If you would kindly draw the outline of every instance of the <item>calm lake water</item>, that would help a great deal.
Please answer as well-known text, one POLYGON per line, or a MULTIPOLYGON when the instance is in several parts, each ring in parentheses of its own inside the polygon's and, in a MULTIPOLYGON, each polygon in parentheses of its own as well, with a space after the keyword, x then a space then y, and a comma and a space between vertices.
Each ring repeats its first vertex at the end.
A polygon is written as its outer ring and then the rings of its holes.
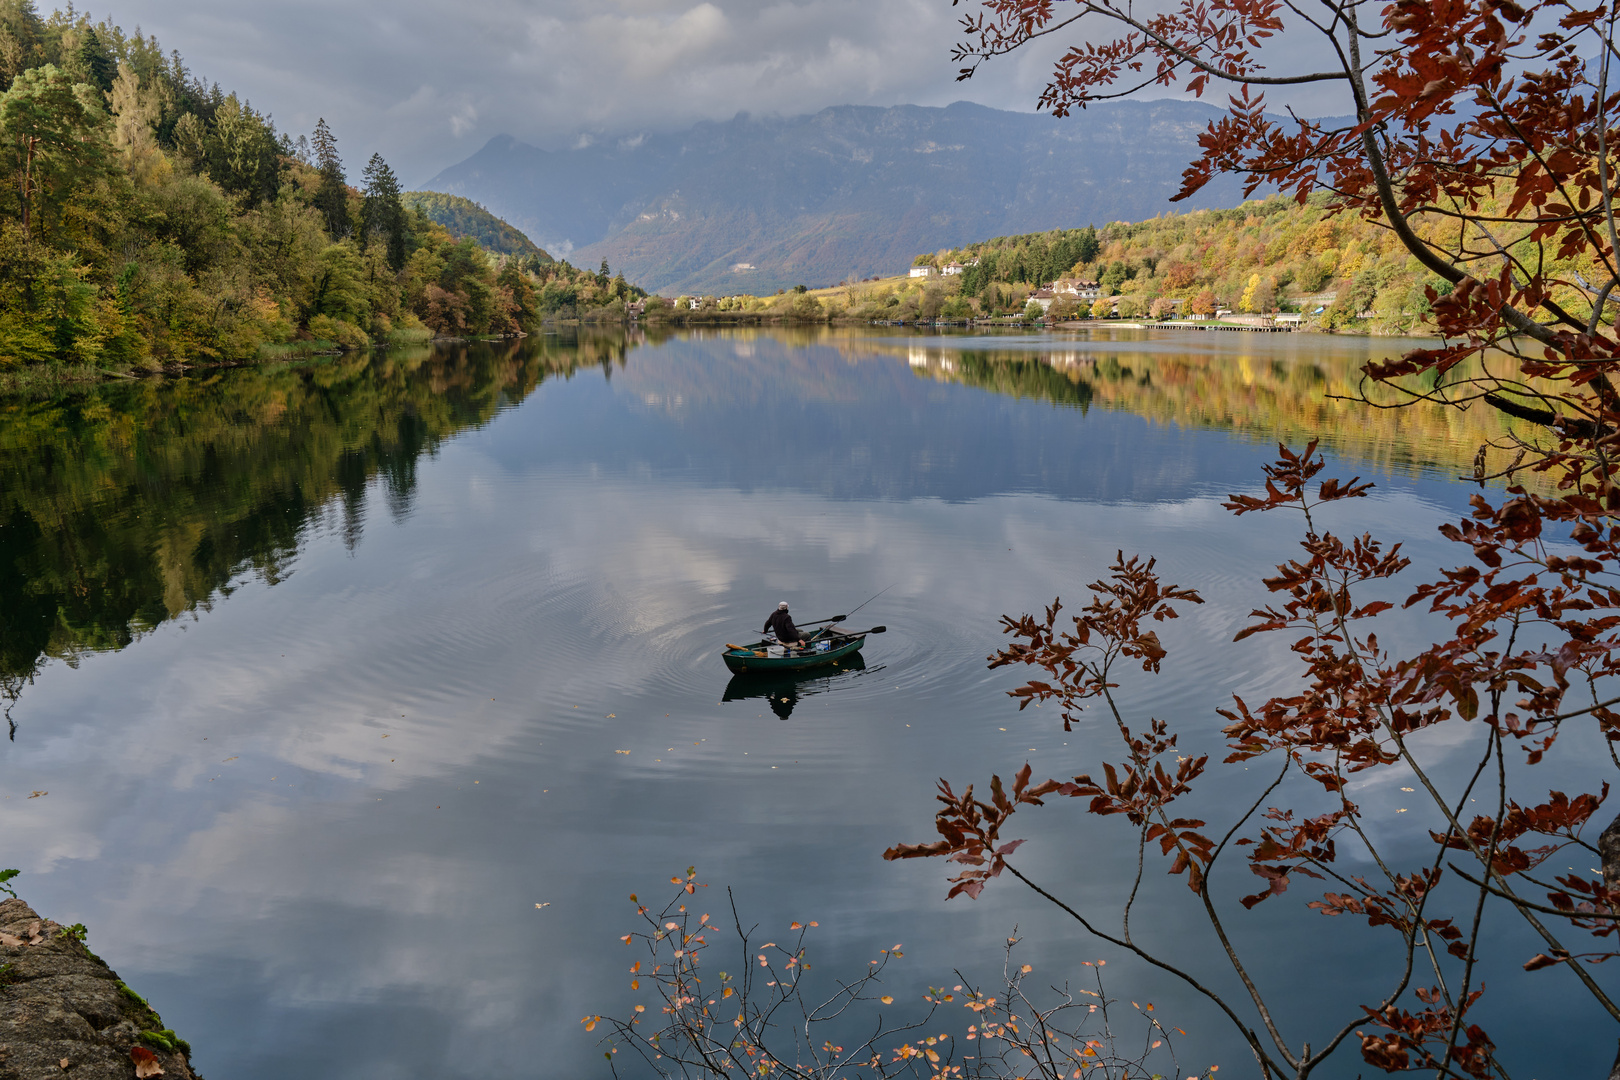
MULTIPOLYGON (((1007 699, 1020 674, 986 669, 1001 616, 1080 597, 1119 549, 1157 555, 1166 579, 1199 588, 1208 601, 1166 631, 1166 675, 1125 686, 1134 709, 1178 724, 1189 750, 1220 750, 1218 709, 1234 693, 1294 685, 1279 642, 1229 643, 1296 534, 1282 515, 1234 519, 1219 507, 1228 492, 1254 489, 1277 440, 1322 434, 1340 471, 1375 478, 1378 492, 1333 524, 1403 540, 1421 566, 1454 557, 1434 533, 1477 489, 1457 483, 1490 421, 1479 414, 1375 413, 1342 401, 1367 356, 1399 352, 1400 343, 1296 335, 917 337, 742 332, 647 339, 584 335, 115 384, 53 402, 0 402, 0 669, 12 728, 0 747, 0 866, 20 866, 19 892, 45 915, 90 926, 90 944, 194 1046, 196 1067, 210 1079, 606 1076, 600 1049, 578 1018, 631 1008, 622 935, 636 926, 629 893, 659 898, 693 864, 717 912, 729 884, 745 917, 774 933, 793 919, 820 921, 815 954, 828 974, 860 971, 879 948, 905 943, 887 984, 905 1002, 960 972, 992 983, 1015 925, 1030 961, 1057 980, 1080 959, 1110 958, 1111 990, 1188 1029, 1182 1063, 1253 1074, 1225 1025, 1165 978, 1128 964, 1012 880, 947 903, 943 863, 881 861, 888 844, 931 839, 934 779, 983 783, 1030 760, 1038 775, 1072 776, 1119 754, 1109 728, 1062 726, 1007 699), (865 668, 779 695, 728 700, 721 644, 748 639, 782 598, 801 619, 835 614, 888 587, 855 621, 890 628, 868 642, 865 668)), ((1305 912, 1300 890, 1231 922, 1300 1042, 1378 993, 1373 964, 1387 938, 1305 912)), ((1518 928, 1500 919, 1510 961, 1487 973, 1496 1017, 1519 1037, 1515 1076, 1601 1075, 1614 1047, 1559 973, 1523 974, 1518 928)), ((1019 867, 1082 904, 1113 903, 1128 872, 1123 826, 1059 805, 1021 816, 1019 867)), ((1152 941, 1208 972, 1217 962, 1185 887, 1152 874, 1140 925, 1152 941)), ((1422 814, 1384 777, 1360 797, 1382 809, 1397 853, 1421 851, 1422 814)), ((1224 818, 1244 777, 1211 782, 1203 809, 1224 818)), ((1217 889, 1232 899, 1253 888, 1234 866, 1217 889)), ((1578 765, 1556 766, 1565 784, 1593 782, 1578 765)), ((1333 1076, 1364 1072, 1352 1045, 1333 1076)))

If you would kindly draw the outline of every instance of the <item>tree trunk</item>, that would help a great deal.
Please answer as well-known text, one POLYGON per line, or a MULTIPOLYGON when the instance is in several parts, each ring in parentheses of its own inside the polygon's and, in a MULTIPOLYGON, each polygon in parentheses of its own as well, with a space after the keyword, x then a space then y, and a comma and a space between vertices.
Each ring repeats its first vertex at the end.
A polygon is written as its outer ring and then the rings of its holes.
POLYGON ((31 168, 37 139, 29 136, 26 140, 26 147, 24 167, 21 183, 21 222, 25 241, 30 240, 30 214, 32 190, 31 181, 31 168))
POLYGON ((1620 814, 1600 834, 1598 846, 1602 860, 1603 882, 1608 889, 1620 889, 1620 814))
MULTIPOLYGON (((1602 868, 1604 885, 1610 889, 1620 888, 1620 814, 1600 834, 1598 846, 1602 861, 1602 868)), ((1606 1080, 1620 1080, 1620 1049, 1617 1054, 1606 1080)), ((1620 914, 1615 905, 1611 905, 1611 911, 1620 914)))

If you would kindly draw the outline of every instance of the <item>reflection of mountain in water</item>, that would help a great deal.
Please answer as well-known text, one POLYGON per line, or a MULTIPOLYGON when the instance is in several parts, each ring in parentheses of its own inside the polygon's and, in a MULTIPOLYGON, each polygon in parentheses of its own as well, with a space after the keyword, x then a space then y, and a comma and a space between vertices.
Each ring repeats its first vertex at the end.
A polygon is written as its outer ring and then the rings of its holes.
POLYGON ((772 331, 707 332, 668 339, 634 351, 608 391, 580 395, 533 440, 506 448, 514 465, 543 461, 683 478, 746 490, 798 490, 838 499, 935 497, 954 501, 1022 491, 1089 500, 1152 502, 1251 484, 1276 439, 1299 445, 1319 435, 1358 470, 1363 462, 1420 477, 1465 473, 1480 442, 1501 432, 1500 417, 1480 408, 1467 413, 1433 407, 1380 411, 1329 395, 1354 395, 1360 368, 1370 357, 1398 355, 1405 342, 1315 335, 1190 334, 1116 341, 1027 334, 1012 338, 878 337, 866 332, 820 330, 780 336, 772 331))
POLYGON ((504 405, 523 400, 549 373, 623 361, 625 342, 615 338, 576 345, 546 342, 356 355, 313 365, 275 365, 192 378, 118 383, 53 401, 0 403, 0 683, 9 704, 45 655, 73 660, 80 651, 122 648, 151 627, 208 605, 246 574, 273 583, 283 576, 308 530, 325 524, 338 529, 351 547, 360 540, 366 491, 376 481, 393 516, 408 515, 416 483, 416 462, 448 437, 490 419, 504 405))

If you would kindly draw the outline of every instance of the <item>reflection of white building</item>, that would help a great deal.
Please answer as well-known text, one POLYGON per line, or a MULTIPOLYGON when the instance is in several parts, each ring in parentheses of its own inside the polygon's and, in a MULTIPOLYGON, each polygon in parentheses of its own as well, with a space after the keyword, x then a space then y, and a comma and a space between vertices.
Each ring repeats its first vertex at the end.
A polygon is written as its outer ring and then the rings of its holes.
POLYGON ((922 346, 913 344, 908 347, 908 360, 909 366, 915 369, 929 370, 946 373, 952 373, 955 369, 955 362, 946 355, 931 355, 927 348, 922 346))
POLYGON ((1075 351, 1066 351, 1046 354, 1044 358, 1049 365, 1053 367, 1071 368, 1084 365, 1095 365, 1095 358, 1075 351))

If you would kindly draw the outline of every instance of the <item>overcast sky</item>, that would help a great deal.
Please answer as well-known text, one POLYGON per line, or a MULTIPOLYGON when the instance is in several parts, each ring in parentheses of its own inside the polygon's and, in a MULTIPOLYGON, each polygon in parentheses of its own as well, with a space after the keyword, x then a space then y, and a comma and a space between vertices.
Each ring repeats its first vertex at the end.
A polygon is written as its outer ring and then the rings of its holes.
POLYGON ((491 136, 507 133, 542 146, 564 146, 581 132, 617 134, 678 128, 703 119, 727 119, 738 113, 796 115, 838 104, 944 104, 965 99, 1000 108, 1032 111, 1058 47, 1033 48, 987 65, 969 82, 958 84, 949 55, 965 5, 953 8, 948 0, 504 0, 184 0, 121 0, 107 13, 128 32, 138 27, 183 55, 194 72, 245 95, 284 131, 305 135, 325 116, 354 175, 373 151, 381 152, 408 186, 416 186, 477 150, 491 136))
POLYGON ((836 104, 946 104, 961 98, 1028 112, 1044 82, 1045 58, 1034 54, 1000 62, 967 84, 957 84, 949 57, 960 11, 944 0, 472 0, 455 5, 426 0, 125 0, 107 13, 128 32, 138 26, 184 56, 194 72, 248 96, 256 107, 272 112, 279 130, 308 134, 319 115, 328 119, 352 173, 376 150, 413 186, 469 155, 493 135, 506 133, 544 146, 562 145, 580 131, 666 130, 703 119, 726 119, 740 111, 794 115, 836 104))

